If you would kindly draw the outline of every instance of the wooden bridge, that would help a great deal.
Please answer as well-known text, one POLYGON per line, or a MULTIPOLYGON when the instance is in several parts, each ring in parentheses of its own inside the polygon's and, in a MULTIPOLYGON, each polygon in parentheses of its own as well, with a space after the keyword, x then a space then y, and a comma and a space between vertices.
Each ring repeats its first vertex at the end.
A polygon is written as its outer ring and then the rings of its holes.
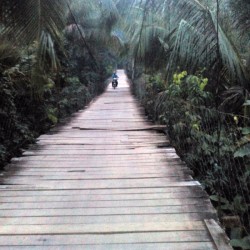
POLYGON ((125 249, 138 250, 186 250, 231 249, 224 233, 217 223, 217 215, 208 198, 198 182, 192 179, 191 172, 179 158, 169 145, 165 135, 160 133, 155 126, 146 121, 143 111, 130 93, 127 79, 124 73, 120 71, 119 87, 114 91, 110 86, 107 91, 84 110, 79 112, 65 125, 58 127, 46 135, 41 136, 36 144, 20 158, 14 159, 1 177, 0 194, 0 249, 48 249, 121 250, 125 249))

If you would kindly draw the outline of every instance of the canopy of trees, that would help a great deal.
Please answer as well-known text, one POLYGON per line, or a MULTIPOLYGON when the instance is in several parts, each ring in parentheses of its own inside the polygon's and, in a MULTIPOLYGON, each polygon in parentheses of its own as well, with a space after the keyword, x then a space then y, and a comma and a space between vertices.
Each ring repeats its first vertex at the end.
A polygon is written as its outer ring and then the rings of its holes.
POLYGON ((250 0, 244 0, 97 0, 2 0, 0 4, 0 167, 3 167, 10 158, 18 154, 40 134, 46 131, 71 113, 83 108, 93 98, 105 90, 104 80, 118 67, 125 67, 133 83, 133 91, 145 107, 150 118, 167 126, 170 139, 180 155, 211 195, 211 199, 217 207, 222 219, 229 215, 235 221, 229 225, 225 225, 232 239, 232 244, 240 249, 249 249, 249 240, 250 216, 249 212, 250 194, 250 123, 249 119, 250 107, 249 93, 250 85, 250 0))

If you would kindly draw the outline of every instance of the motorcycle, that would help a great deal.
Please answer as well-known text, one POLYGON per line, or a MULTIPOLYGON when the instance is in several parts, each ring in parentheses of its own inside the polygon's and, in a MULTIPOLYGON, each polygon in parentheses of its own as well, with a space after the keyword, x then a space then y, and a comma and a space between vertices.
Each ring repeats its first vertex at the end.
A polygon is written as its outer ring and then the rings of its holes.
POLYGON ((112 83, 112 87, 115 89, 118 85, 118 78, 113 78, 112 83))

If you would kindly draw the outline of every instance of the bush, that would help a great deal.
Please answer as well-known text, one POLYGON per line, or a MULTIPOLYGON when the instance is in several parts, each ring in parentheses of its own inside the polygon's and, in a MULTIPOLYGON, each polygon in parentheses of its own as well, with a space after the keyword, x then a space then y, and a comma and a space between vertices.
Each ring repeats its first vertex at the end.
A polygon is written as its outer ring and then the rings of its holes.
POLYGON ((28 127, 26 123, 21 122, 19 118, 18 112, 16 107, 15 98, 17 94, 15 90, 12 85, 12 83, 1 77, 0 82, 0 139, 1 143, 0 148, 0 168, 2 168, 7 160, 15 154, 20 154, 20 148, 26 144, 32 142, 33 136, 28 127))
POLYGON ((49 130, 53 126, 57 124, 63 118, 85 107, 96 95, 101 93, 105 88, 100 76, 93 72, 89 72, 85 74, 85 80, 83 84, 77 76, 64 77, 63 75, 59 78, 61 87, 57 86, 52 79, 48 77, 44 78, 47 83, 43 87, 43 94, 40 99, 33 95, 33 86, 29 75, 20 71, 19 66, 14 70, 9 70, 6 76, 0 77, 0 138, 1 142, 0 149, 0 169, 14 156, 21 155, 21 149, 27 145, 35 141, 35 138, 49 130))
MULTIPOLYGON (((249 151, 250 139, 249 118, 239 115, 224 113, 218 110, 215 105, 215 98, 210 92, 206 91, 208 80, 199 73, 196 75, 189 75, 184 71, 179 73, 174 74, 172 82, 168 85, 164 84, 159 76, 145 77, 146 81, 139 81, 134 84, 135 93, 137 94, 144 90, 143 94, 139 96, 147 111, 154 120, 166 125, 168 129, 168 134, 171 142, 180 156, 194 172, 196 176, 211 195, 211 198, 217 208, 221 217, 226 215, 239 216, 241 233, 239 237, 243 237, 250 228, 249 212, 250 194, 250 168, 249 151)), ((235 229, 231 227, 230 234, 235 229)))

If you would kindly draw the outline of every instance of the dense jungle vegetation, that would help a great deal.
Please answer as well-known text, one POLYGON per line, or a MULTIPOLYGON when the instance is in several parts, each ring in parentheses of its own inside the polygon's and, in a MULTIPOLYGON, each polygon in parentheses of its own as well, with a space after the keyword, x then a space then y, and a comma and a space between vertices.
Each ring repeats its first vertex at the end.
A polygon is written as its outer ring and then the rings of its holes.
POLYGON ((90 4, 75 1, 71 4, 67 4, 67 1, 17 1, 1 1, 0 6, 0 114, 0 169, 12 157, 21 153, 22 149, 35 140, 38 135, 46 131, 68 115, 82 108, 105 89, 105 80, 112 72, 115 61, 113 50, 106 46, 112 39, 111 29, 117 18, 118 13, 110 12, 109 6, 100 6, 98 2, 90 4))
POLYGON ((222 222, 231 239, 232 245, 237 249, 250 249, 250 122, 249 118, 250 110, 250 0, 244 0, 103 0, 99 1, 71 0, 42 0, 3 0, 0 4, 0 115, 0 158, 1 166, 41 133, 53 126, 62 118, 83 107, 93 98, 105 89, 104 79, 116 68, 117 62, 125 66, 132 81, 133 92, 144 106, 150 119, 167 126, 168 136, 180 156, 194 172, 196 178, 200 180, 217 209, 222 222))

